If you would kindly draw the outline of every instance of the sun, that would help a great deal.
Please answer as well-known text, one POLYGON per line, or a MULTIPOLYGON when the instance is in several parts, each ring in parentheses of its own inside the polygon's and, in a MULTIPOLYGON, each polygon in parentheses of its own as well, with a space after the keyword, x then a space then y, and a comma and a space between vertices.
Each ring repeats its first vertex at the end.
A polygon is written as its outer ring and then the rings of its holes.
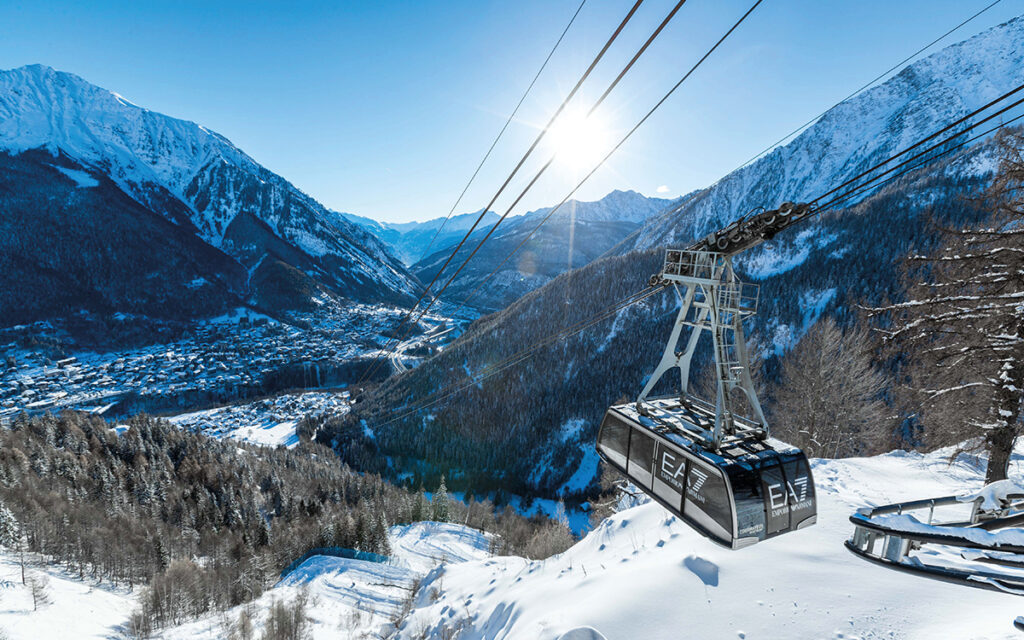
POLYGON ((597 114, 588 115, 583 109, 568 109, 560 115, 548 132, 549 145, 555 154, 555 161, 560 165, 574 172, 581 172, 593 168, 607 152, 610 137, 608 128, 597 114))

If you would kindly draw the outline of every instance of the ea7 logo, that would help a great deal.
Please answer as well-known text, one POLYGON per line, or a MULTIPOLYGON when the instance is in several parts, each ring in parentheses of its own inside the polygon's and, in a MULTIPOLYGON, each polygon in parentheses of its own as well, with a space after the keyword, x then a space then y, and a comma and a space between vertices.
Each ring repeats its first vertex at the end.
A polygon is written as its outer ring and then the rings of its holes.
POLYGON ((792 498, 793 502, 800 502, 806 499, 808 491, 808 476, 801 476, 791 483, 787 483, 789 493, 792 498))
POLYGON ((677 457, 668 451, 662 452, 662 461, 661 470, 664 475, 674 480, 684 473, 685 466, 685 460, 679 460, 677 463, 677 457))
POLYGON ((688 479, 688 484, 690 489, 696 492, 699 492, 701 488, 708 478, 708 474, 693 466, 690 471, 690 475, 688 479))
POLYGON ((802 476, 791 482, 786 482, 786 489, 783 491, 783 483, 778 483, 767 486, 771 506, 772 510, 786 506, 788 500, 795 504, 806 499, 808 491, 808 476, 802 476))

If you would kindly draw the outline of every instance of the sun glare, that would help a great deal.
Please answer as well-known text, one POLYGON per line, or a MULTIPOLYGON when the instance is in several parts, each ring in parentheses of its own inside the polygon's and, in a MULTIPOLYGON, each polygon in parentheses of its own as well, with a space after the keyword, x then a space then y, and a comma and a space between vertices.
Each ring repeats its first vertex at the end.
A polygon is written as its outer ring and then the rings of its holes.
POLYGON ((608 150, 609 132, 604 122, 595 114, 588 117, 584 110, 568 110, 561 115, 548 132, 551 148, 556 154, 556 162, 566 168, 576 172, 586 171, 592 168, 608 150))

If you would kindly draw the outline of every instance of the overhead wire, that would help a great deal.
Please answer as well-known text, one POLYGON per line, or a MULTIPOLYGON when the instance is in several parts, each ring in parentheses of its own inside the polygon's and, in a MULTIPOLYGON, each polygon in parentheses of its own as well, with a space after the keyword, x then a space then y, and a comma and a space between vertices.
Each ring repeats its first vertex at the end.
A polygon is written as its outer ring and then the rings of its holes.
POLYGON ((986 6, 930 42, 877 76, 841 100, 812 118, 749 159, 738 167, 734 171, 741 169, 758 159, 784 142, 805 129, 840 104, 859 94, 879 81, 906 63, 919 55, 986 12, 1002 1, 995 0, 986 6))
MULTIPOLYGON (((458 276, 462 270, 488 240, 500 224, 505 220, 534 185, 554 162, 558 155, 556 151, 540 168, 498 220, 490 228, 484 236, 456 270, 448 279, 434 298, 436 300, 458 276)), ((590 118, 609 95, 668 24, 687 0, 679 0, 672 9, 617 75, 591 107, 585 117, 590 118)), ((566 202, 564 200, 543 219, 546 220, 566 202)), ((421 313, 421 317, 430 306, 421 313)), ((626 137, 632 134, 632 130, 626 137)), ((615 147, 621 146, 621 142, 615 147)))
POLYGON ((584 185, 608 160, 653 114, 702 64, 746 19, 757 7, 764 0, 757 0, 747 11, 684 75, 604 157, 596 166, 592 168, 564 198, 553 208, 548 212, 522 242, 493 270, 486 276, 481 281, 460 304, 460 309, 466 306, 470 298, 482 287, 484 283, 496 274, 505 263, 523 247, 528 240, 584 185))
POLYGON ((844 195, 837 198, 834 202, 830 203, 830 207, 833 208, 855 199, 871 191, 887 185, 904 176, 960 149, 969 144, 985 137, 1024 118, 1024 112, 1010 119, 945 149, 931 157, 925 159, 918 163, 903 170, 879 183, 859 186, 844 195))
MULTIPOLYGON (((415 407, 381 425, 387 425, 436 404, 453 395, 525 360, 538 350, 548 345, 577 334, 631 306, 660 292, 665 286, 648 286, 592 316, 546 337, 471 376, 461 383, 455 383, 429 395, 415 407)), ((880 183, 874 184, 883 174, 875 176, 826 204, 830 206, 841 199, 856 198, 855 189, 862 193, 888 183, 912 171, 920 168, 970 143, 1024 118, 1023 113, 988 129, 914 165, 880 183)), ((959 123, 991 107, 1024 87, 1009 92, 906 148, 875 165, 878 168, 904 155, 959 123)), ((1023 98, 974 124, 968 128, 916 155, 910 161, 949 142, 963 133, 974 129, 1011 108, 1024 102, 1023 98)), ((826 209, 822 205, 799 222, 807 219, 826 209)), ((836 191, 832 189, 818 199, 836 191)), ((898 166, 906 166, 908 160, 898 166)))
MULTIPOLYGON (((941 35, 892 66, 844 98, 751 158, 726 175, 730 174, 741 169, 812 124, 833 108, 861 93, 897 69, 997 5, 1002 0, 995 0, 941 35)), ((459 309, 465 308, 478 291, 532 238, 555 212, 551 210, 526 236, 495 269, 482 278, 460 304, 459 309)), ((610 249, 605 251, 598 259, 603 258, 638 234, 638 229, 624 238, 610 249)), ((655 220, 660 220, 677 211, 683 203, 670 205, 666 210, 656 215, 655 220)))
MULTIPOLYGON (((508 176, 457 245, 418 298, 394 332, 397 334, 408 322, 415 310, 428 294, 441 275, 502 193, 545 136, 552 125, 576 94, 645 0, 637 0, 616 28, 554 113, 508 176)), ((371 365, 360 379, 357 385, 373 376, 380 364, 382 354, 378 353, 371 365)), ((395 338, 390 338, 385 347, 389 356, 391 345, 395 343, 395 338)), ((428 309, 436 298, 436 295, 428 304, 428 309)), ((423 317, 424 313, 420 313, 417 321, 423 317)))
POLYGON ((566 26, 531 81, 495 138, 479 163, 448 213, 421 254, 418 263, 428 256, 430 249, 462 200, 484 165, 510 125, 529 94, 583 8, 587 0, 582 0, 566 26))

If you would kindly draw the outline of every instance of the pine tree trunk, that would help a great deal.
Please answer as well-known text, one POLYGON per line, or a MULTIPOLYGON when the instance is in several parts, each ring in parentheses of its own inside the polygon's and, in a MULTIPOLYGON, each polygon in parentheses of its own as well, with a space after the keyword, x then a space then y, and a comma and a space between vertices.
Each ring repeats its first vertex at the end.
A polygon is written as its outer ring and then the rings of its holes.
POLYGON ((1008 478, 1008 469, 1011 455, 1016 438, 1015 430, 1011 427, 1002 427, 991 432, 987 439, 987 446, 989 455, 985 483, 987 484, 1008 478))

